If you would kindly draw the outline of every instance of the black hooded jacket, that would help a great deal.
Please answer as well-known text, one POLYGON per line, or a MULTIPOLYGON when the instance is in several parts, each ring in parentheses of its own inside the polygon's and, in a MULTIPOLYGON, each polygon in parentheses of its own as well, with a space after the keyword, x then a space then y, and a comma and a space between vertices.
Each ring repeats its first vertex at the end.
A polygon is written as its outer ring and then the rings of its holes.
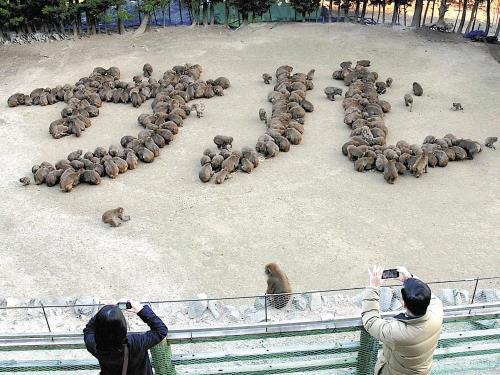
MULTIPOLYGON (((145 306, 138 314, 142 321, 150 327, 150 331, 143 333, 131 333, 127 334, 127 343, 129 351, 128 375, 153 375, 152 368, 149 358, 148 350, 162 341, 167 335, 168 330, 166 326, 158 316, 153 312, 149 306, 145 306)), ((97 351, 95 339, 95 315, 88 323, 83 331, 85 344, 88 351, 98 359, 101 370, 100 375, 121 375, 123 363, 123 350, 115 351, 97 351)))

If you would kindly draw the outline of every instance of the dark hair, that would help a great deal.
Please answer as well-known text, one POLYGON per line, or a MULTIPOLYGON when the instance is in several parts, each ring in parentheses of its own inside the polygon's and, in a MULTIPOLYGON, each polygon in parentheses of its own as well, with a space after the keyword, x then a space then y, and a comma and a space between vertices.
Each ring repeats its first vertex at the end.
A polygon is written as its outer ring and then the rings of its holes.
POLYGON ((403 300, 409 312, 418 317, 425 315, 431 299, 431 291, 428 285, 420 280, 415 278, 408 278, 404 283, 403 289, 401 291, 403 300))
POLYGON ((126 343, 127 329, 127 324, 124 315, 118 306, 114 305, 106 305, 97 312, 95 319, 95 341, 97 350, 102 350, 106 351, 113 350, 117 350, 121 349, 122 345, 126 343))

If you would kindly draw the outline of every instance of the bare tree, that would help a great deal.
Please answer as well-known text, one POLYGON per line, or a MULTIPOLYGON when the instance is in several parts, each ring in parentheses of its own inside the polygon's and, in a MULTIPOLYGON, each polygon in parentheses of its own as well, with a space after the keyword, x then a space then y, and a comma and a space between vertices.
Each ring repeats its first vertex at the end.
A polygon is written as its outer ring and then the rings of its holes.
POLYGON ((413 27, 419 27, 421 26, 421 22, 423 6, 423 0, 416 0, 415 7, 415 9, 411 25, 413 27))
POLYGON ((468 0, 464 0, 463 11, 460 23, 457 31, 458 33, 462 33, 463 28, 465 23, 467 10, 468 0))
POLYGON ((444 19, 446 11, 448 10, 449 5, 447 4, 447 0, 441 0, 440 6, 439 9, 439 16, 438 20, 436 24, 437 27, 442 29, 446 29, 446 24, 444 19))
POLYGON ((491 21, 490 15, 491 11, 491 0, 486 0, 486 17, 487 15, 486 22, 485 31, 486 35, 488 35, 490 27, 491 21))
POLYGON ((472 26, 475 22, 477 12, 480 0, 475 0, 473 7, 471 11, 471 15, 466 29, 466 33, 470 32, 472 26))

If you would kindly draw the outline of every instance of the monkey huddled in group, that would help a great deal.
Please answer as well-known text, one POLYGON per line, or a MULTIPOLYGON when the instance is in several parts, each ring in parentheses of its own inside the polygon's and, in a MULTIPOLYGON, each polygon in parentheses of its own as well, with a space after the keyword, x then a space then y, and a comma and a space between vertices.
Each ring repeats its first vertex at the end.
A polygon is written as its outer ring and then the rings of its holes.
POLYGON ((121 206, 117 208, 108 210, 102 215, 102 220, 105 224, 109 224, 112 227, 117 227, 121 225, 122 223, 130 220, 130 216, 128 216, 124 214, 124 210, 121 206))
MULTIPOLYGON (((451 134, 447 134, 440 139, 430 135, 425 138, 422 145, 410 144, 402 140, 393 145, 386 144, 388 129, 384 122, 384 115, 392 109, 389 103, 379 99, 379 95, 392 84, 392 79, 387 79, 384 86, 378 79, 378 73, 368 70, 365 66, 358 64, 353 68, 351 62, 342 62, 340 70, 335 71, 332 76, 338 80, 343 80, 348 87, 342 104, 345 112, 344 123, 351 128, 351 137, 342 147, 342 151, 354 164, 354 169, 359 172, 374 170, 382 172, 387 183, 392 184, 397 181, 399 175, 412 174, 417 178, 428 172, 428 167, 446 167, 449 162, 467 159, 473 159, 477 153, 481 152, 481 146, 478 142, 467 139, 461 139, 451 134)), ((418 96, 424 94, 421 86, 415 82, 413 86, 414 94, 418 96)), ((411 94, 405 94, 405 104, 411 108, 414 99, 411 94)), ((492 145, 496 138, 486 139, 485 146, 492 145)))
POLYGON ((267 284, 266 295, 270 295, 266 298, 270 306, 275 307, 273 308, 281 309, 286 306, 291 298, 292 289, 289 280, 287 276, 279 267, 276 263, 270 263, 265 266, 265 274, 267 277, 267 284))
MULTIPOLYGON (((99 185, 102 177, 116 178, 121 174, 137 168, 139 162, 150 163, 160 155, 160 150, 171 142, 191 112, 191 108, 187 103, 193 99, 205 97, 206 87, 217 85, 223 90, 230 86, 229 80, 223 77, 206 81, 200 80, 202 69, 200 65, 191 65, 175 66, 172 70, 166 71, 161 79, 157 81, 151 77, 152 67, 147 63, 143 69, 145 76, 150 75, 147 84, 142 83, 142 76, 133 77, 137 85, 134 92, 148 91, 148 98, 154 98, 152 105, 153 113, 142 113, 137 120, 143 128, 136 137, 127 135, 120 139, 121 148, 113 144, 108 148, 98 147, 93 151, 84 152, 80 149, 72 152, 54 165, 46 162, 34 166, 32 171, 36 185, 45 183, 49 186, 59 185, 62 191, 70 192, 80 183, 99 185)), ((69 115, 63 120, 56 120, 51 126, 51 132, 59 137, 73 132, 77 135, 89 125, 88 118, 80 114, 69 115)), ((99 87, 99 82, 114 82, 114 87, 121 89, 128 87, 125 82, 119 81, 120 73, 118 68, 95 68, 89 80, 89 88, 99 87)), ((196 103, 193 109, 200 118, 204 108, 203 103, 196 103)), ((99 103, 98 97, 91 96, 92 103, 99 103)), ((30 181, 21 179, 20 183, 25 184, 30 181)), ((32 95, 41 95, 42 89, 32 95)), ((21 102, 21 96, 17 95, 16 100, 21 102)), ((68 101, 78 100, 72 96, 68 101)))

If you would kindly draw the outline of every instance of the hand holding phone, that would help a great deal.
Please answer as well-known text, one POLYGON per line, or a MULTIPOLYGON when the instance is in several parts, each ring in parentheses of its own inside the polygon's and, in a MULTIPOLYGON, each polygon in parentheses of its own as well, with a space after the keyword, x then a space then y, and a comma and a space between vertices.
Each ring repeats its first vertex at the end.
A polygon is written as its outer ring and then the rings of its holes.
POLYGON ((125 301, 127 302, 121 302, 117 303, 117 306, 122 310, 129 310, 133 307, 132 306, 130 301, 125 301))
POLYGON ((399 278, 399 271, 396 269, 384 269, 382 273, 382 279, 395 279, 399 278))

